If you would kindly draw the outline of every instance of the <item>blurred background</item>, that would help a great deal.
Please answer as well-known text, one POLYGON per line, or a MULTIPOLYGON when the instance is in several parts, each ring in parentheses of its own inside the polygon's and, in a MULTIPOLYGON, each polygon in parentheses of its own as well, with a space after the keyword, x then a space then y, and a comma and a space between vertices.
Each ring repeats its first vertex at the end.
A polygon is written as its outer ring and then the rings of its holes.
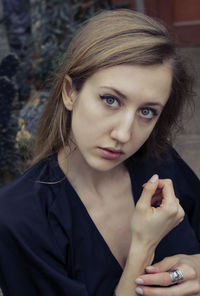
POLYGON ((54 71, 59 59, 64 52, 70 40, 82 21, 92 16, 100 9, 130 8, 160 19, 166 23, 174 36, 178 48, 187 62, 188 71, 194 76, 195 104, 193 112, 188 109, 184 116, 184 129, 174 138, 174 145, 183 158, 192 168, 200 178, 200 131, 199 127, 200 101, 200 0, 194 0, 109 0, 84 0, 80 1, 74 0, 0 0, 0 186, 8 183, 23 173, 30 161, 36 133, 37 122, 48 98, 50 84, 45 82, 54 71))

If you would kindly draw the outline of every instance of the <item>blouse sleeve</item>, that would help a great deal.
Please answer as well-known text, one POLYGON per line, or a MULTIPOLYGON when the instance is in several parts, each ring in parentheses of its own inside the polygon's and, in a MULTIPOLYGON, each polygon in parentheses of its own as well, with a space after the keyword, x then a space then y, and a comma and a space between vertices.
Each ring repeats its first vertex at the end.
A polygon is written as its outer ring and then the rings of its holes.
MULTIPOLYGON (((35 202, 27 202, 33 195, 30 191, 24 199, 22 192, 19 188, 14 190, 0 190, 0 280, 0 285, 4 296, 34 296, 38 295, 59 296, 65 295, 82 296, 89 296, 84 283, 73 279, 70 274, 70 270, 67 268, 65 259, 58 246, 51 232, 51 229, 48 224, 48 220, 44 218, 44 212, 37 206, 35 202)), ((66 250, 68 242, 66 237, 66 250)))
POLYGON ((199 241, 200 243, 200 181, 193 171, 192 170, 184 161, 178 154, 176 151, 173 151, 173 156, 175 160, 175 172, 174 177, 176 181, 175 183, 178 189, 177 191, 178 191, 181 197, 181 202, 186 214, 187 214, 190 223, 196 234, 199 241))

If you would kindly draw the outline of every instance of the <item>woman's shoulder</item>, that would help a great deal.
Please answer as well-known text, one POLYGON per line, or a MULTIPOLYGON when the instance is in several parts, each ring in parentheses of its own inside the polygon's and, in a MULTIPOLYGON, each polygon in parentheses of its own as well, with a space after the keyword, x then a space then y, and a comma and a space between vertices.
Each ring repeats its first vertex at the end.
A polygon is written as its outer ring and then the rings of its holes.
MULTIPOLYGON (((58 165, 56 155, 52 155, 52 156, 45 158, 41 160, 26 171, 19 177, 14 181, 0 188, 0 200, 5 196, 10 199, 13 194, 13 198, 28 195, 34 194, 39 188, 44 187, 44 185, 49 185, 59 183, 63 178, 64 180, 64 175, 58 165)), ((49 186, 45 186, 46 189, 49 186)))
POLYGON ((179 154, 172 146, 169 150, 168 154, 164 155, 163 160, 163 164, 161 163, 160 169, 161 173, 165 175, 166 173, 173 179, 174 183, 178 185, 180 191, 187 191, 189 190, 190 192, 194 191, 198 192, 200 189, 200 181, 198 177, 194 171, 179 154))
POLYGON ((200 200, 199 196, 200 188, 200 181, 198 177, 195 173, 190 167, 182 158, 175 149, 172 148, 170 152, 170 156, 169 158, 161 170, 166 170, 171 173, 169 176, 172 179, 176 195, 179 198, 181 206, 182 206, 188 218, 191 225, 197 236, 198 240, 200 240, 200 200))
POLYGON ((55 201, 59 197, 59 193, 63 182, 60 182, 64 179, 64 175, 58 166, 57 160, 55 156, 53 156, 42 160, 37 163, 29 169, 20 177, 11 183, 5 186, 0 189, 0 223, 2 226, 2 223, 8 225, 13 226, 20 223, 24 225, 27 223, 31 223, 35 220, 42 220, 55 201))
POLYGON ((159 174, 160 178, 170 178, 175 180, 173 181, 176 181, 183 178, 184 179, 188 181, 186 182, 194 182, 199 186, 200 183, 199 179, 191 168, 183 159, 175 149, 171 146, 167 146, 166 151, 161 154, 159 160, 155 157, 151 157, 140 162, 136 161, 135 166, 140 166, 141 171, 143 171, 151 177, 152 172, 154 175, 155 173, 159 174))
POLYGON ((11 262, 11 266, 15 264, 20 257, 24 264, 25 258, 29 258, 33 262, 39 258, 52 261, 52 253, 55 259, 58 255, 59 260, 65 260, 64 247, 61 251, 60 245, 66 245, 68 241, 66 235, 62 235, 62 228, 60 225, 65 217, 61 211, 64 208, 66 217, 65 224, 66 234, 70 226, 70 210, 67 206, 63 207, 63 199, 66 200, 66 189, 65 182, 60 182, 63 177, 62 172, 58 166, 56 157, 52 157, 42 160, 28 170, 18 179, 0 189, 0 235, 1 239, 0 248, 0 266, 3 261, 3 257, 6 249, 15 262, 11 262))
POLYGON ((197 194, 200 190, 200 180, 194 172, 173 147, 169 146, 163 154, 162 154, 160 159, 153 157, 143 160, 137 160, 132 163, 132 167, 133 175, 135 171, 135 177, 139 180, 141 179, 143 183, 150 179, 153 174, 158 174, 161 179, 171 179, 173 182, 176 192, 177 190, 177 195, 186 196, 186 195, 193 199, 197 199, 195 200, 200 203, 199 194, 197 194))

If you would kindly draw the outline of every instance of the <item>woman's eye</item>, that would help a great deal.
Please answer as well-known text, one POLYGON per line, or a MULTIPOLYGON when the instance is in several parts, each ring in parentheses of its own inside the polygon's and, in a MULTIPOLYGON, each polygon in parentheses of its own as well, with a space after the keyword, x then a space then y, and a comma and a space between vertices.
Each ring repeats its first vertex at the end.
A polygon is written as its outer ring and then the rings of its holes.
POLYGON ((159 114, 157 112, 155 109, 149 108, 145 107, 147 108, 141 108, 139 112, 140 116, 147 119, 151 119, 159 114))
POLYGON ((119 100, 113 96, 108 96, 108 95, 106 96, 100 96, 100 97, 106 104, 107 105, 113 107, 118 107, 120 104, 119 100))

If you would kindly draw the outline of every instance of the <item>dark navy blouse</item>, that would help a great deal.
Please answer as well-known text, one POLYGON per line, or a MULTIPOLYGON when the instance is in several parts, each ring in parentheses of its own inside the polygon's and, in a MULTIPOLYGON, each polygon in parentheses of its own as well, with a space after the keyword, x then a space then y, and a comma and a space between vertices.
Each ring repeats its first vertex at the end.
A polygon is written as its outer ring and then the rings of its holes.
MULTIPOLYGON (((0 285, 5 296, 107 296, 111 296, 119 280, 123 270, 114 256, 89 215, 84 205, 71 185, 65 177, 58 165, 56 155, 41 161, 35 165, 16 181, 0 189, 0 285)), ((169 178, 173 180, 176 194, 186 213, 184 220, 167 235, 160 243, 156 250, 154 262, 159 261, 165 257, 180 253, 185 254, 194 254, 200 252, 200 181, 173 149, 172 156, 159 165, 153 159, 145 162, 133 162, 129 167, 135 204, 139 198, 142 191, 142 186, 153 174, 158 173, 161 178, 169 178)))

